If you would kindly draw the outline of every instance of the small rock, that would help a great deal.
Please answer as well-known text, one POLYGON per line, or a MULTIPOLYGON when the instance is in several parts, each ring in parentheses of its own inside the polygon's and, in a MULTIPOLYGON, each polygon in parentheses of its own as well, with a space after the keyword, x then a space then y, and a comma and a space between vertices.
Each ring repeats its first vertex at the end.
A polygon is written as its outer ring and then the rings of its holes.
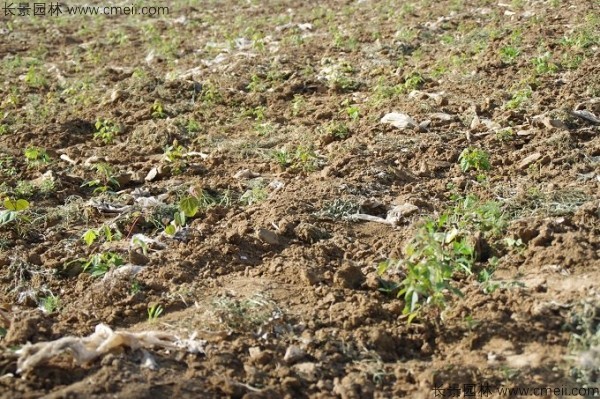
POLYGON ((122 187, 126 185, 131 181, 132 175, 129 173, 123 173, 119 175, 115 177, 115 178, 119 185, 119 187, 122 187))
POLYGON ((365 279, 364 275, 359 267, 349 264, 345 264, 335 273, 334 278, 334 284, 341 288, 355 289, 359 288, 365 279))
POLYGON ((258 239, 268 244, 273 245, 279 245, 280 243, 280 236, 276 233, 272 231, 267 229, 262 228, 258 230, 258 234, 257 235, 258 239))
POLYGON ((158 175, 158 169, 155 167, 149 171, 144 180, 147 181, 151 181, 155 180, 158 175))
POLYGON ((318 369, 316 364, 312 362, 305 362, 296 364, 291 368, 295 371, 306 380, 310 382, 315 382, 318 378, 318 369))
POLYGON ((329 236, 328 232, 317 227, 311 224, 302 221, 299 225, 294 228, 294 232, 297 238, 304 242, 310 243, 314 243, 322 239, 330 237, 329 236))
POLYGON ((300 276, 302 280, 306 285, 311 286, 316 285, 320 280, 318 276, 312 271, 304 267, 301 271, 300 276))
POLYGON ((106 162, 106 160, 104 157, 96 156, 91 156, 84 161, 84 166, 89 167, 96 163, 102 162, 106 162))
POLYGON ((540 152, 536 152, 521 160, 521 161, 518 166, 519 169, 525 169, 538 160, 543 156, 540 152))
POLYGON ((287 349, 283 359, 285 361, 289 364, 293 364, 304 358, 306 356, 306 352, 301 348, 295 345, 290 345, 287 349))
POLYGON ((571 111, 571 114, 582 119, 592 123, 600 124, 600 118, 599 118, 595 115, 589 111, 585 110, 573 110, 575 111, 571 111))
POLYGON ((479 117, 476 114, 475 116, 471 122, 470 127, 472 130, 475 129, 481 125, 481 121, 479 117))
POLYGON ((392 112, 385 115, 381 120, 382 123, 390 124, 395 127, 400 129, 413 128, 418 126, 417 122, 412 118, 406 114, 396 112, 392 112))
POLYGON ((236 179, 241 179, 254 178, 259 176, 259 174, 253 172, 249 170, 251 169, 243 169, 239 171, 233 176, 236 179))
POLYGON ((268 351, 264 351, 257 347, 250 347, 249 350, 250 359, 254 364, 259 365, 264 365, 268 364, 272 361, 273 357, 272 352, 268 351))
POLYGON ((419 208, 413 204, 407 203, 402 204, 394 206, 391 210, 388 211, 386 219, 389 223, 396 224, 401 220, 417 212, 419 208))
POLYGON ((132 251, 129 251, 129 262, 133 264, 134 265, 143 265, 141 266, 148 264, 148 263, 150 259, 145 255, 144 254, 134 250, 130 250, 132 251))

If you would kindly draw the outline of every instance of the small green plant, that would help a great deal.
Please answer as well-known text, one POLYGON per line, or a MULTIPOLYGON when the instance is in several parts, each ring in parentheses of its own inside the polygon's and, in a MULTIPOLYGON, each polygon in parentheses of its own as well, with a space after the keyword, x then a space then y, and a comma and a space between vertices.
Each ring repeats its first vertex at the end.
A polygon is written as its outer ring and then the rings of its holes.
POLYGON ((512 128, 506 128, 504 129, 498 130, 495 134, 496 138, 500 141, 504 142, 508 142, 514 140, 516 136, 516 134, 512 128))
POLYGON ((116 136, 120 131, 120 129, 117 124, 109 120, 98 119, 95 124, 96 131, 94 134, 94 139, 102 142, 105 144, 109 144, 113 143, 116 136))
POLYGON ((531 62, 537 75, 548 74, 552 74, 558 71, 558 66, 550 61, 552 56, 550 52, 546 52, 540 56, 532 58, 531 62))
POLYGON ((110 270, 114 268, 118 268, 124 264, 123 258, 119 255, 115 253, 111 252, 100 253, 91 255, 88 259, 83 258, 77 261, 83 261, 83 272, 89 271, 93 277, 100 277, 106 274, 110 270))
POLYGON ((113 189, 118 188, 120 185, 116 178, 114 176, 114 170, 109 164, 105 163, 99 163, 94 165, 95 172, 96 178, 85 182, 80 186, 83 187, 87 186, 90 187, 95 187, 93 191, 95 193, 93 194, 106 192, 113 189))
POLYGON ((151 116, 156 119, 162 119, 166 118, 167 114, 165 113, 163 103, 156 99, 151 108, 151 116))
POLYGON ((34 65, 31 65, 28 70, 25 76, 24 80, 27 85, 34 88, 39 88, 46 87, 48 84, 47 80, 34 65))
POLYGON ((343 140, 349 137, 351 133, 349 127, 345 123, 337 122, 330 122, 323 130, 323 134, 329 137, 333 140, 343 140))
POLYGON ((249 206, 262 202, 268 198, 268 193, 266 189, 262 180, 256 180, 251 182, 249 190, 247 190, 240 196, 239 201, 242 205, 249 206))
MULTIPOLYGON (((426 305, 436 308, 445 308, 448 292, 462 297, 462 292, 451 284, 460 276, 472 275, 475 262, 480 254, 473 238, 474 232, 480 232, 484 238, 495 238, 503 232, 505 224, 499 205, 495 202, 480 202, 476 196, 468 196, 465 198, 455 199, 456 205, 450 208, 437 219, 427 219, 404 249, 404 258, 397 260, 388 260, 381 263, 378 268, 378 272, 381 276, 391 269, 403 269, 406 277, 398 284, 388 283, 388 288, 392 290, 399 288, 398 295, 404 297, 405 305, 404 310, 409 322, 418 315, 421 308, 426 305)), ((495 266, 494 262, 490 260, 490 265, 495 266)), ((488 273, 490 277, 493 270, 488 273)))
POLYGON ((266 109, 266 107, 262 106, 257 106, 257 107, 249 109, 244 112, 244 116, 251 117, 256 121, 259 122, 264 121, 266 117, 265 113, 266 109))
POLYGON ((398 260, 389 260, 381 263, 378 269, 380 274, 384 273, 390 268, 405 268, 406 276, 399 284, 398 296, 404 297, 405 305, 403 313, 407 315, 409 324, 417 316, 421 307, 426 304, 439 308, 445 307, 446 301, 446 291, 462 296, 461 292, 451 284, 452 279, 456 272, 459 271, 470 274, 475 255, 475 250, 465 237, 459 237, 446 229, 447 216, 446 215, 437 220, 428 220, 419 230, 416 236, 409 242, 404 251, 404 259, 398 260))
POLYGON ((186 152, 186 148, 179 144, 177 140, 174 140, 172 144, 165 147, 164 152, 163 159, 167 162, 171 164, 173 174, 179 174, 183 172, 187 165, 187 163, 184 157, 186 152))
POLYGON ((83 239, 87 246, 91 246, 98 238, 103 237, 105 242, 118 241, 122 239, 122 233, 116 228, 114 234, 112 230, 108 225, 104 225, 97 229, 89 229, 82 235, 82 239, 83 239))
POLYGON ((2 204, 7 209, 0 211, 0 227, 7 225, 14 222, 16 226, 17 231, 21 236, 24 231, 25 225, 31 221, 25 212, 29 209, 29 202, 23 199, 19 199, 13 200, 9 198, 5 198, 2 204))
POLYGON ((130 291, 131 295, 135 295, 140 292, 142 291, 142 287, 141 283, 137 280, 133 280, 131 284, 130 291))
POLYGON ((525 103, 531 98, 532 94, 531 87, 528 86, 524 88, 517 91, 512 94, 511 98, 504 106, 505 109, 518 109, 522 108, 525 103))
POLYGON ((515 62, 516 58, 520 55, 520 51, 519 48, 511 45, 500 48, 500 57, 502 61, 508 64, 511 64, 515 62))
POLYGON ((61 307, 61 301, 59 296, 55 295, 51 292, 49 292, 49 295, 40 299, 39 303, 40 307, 44 312, 49 314, 59 310, 61 307))
POLYGON ((284 148, 285 149, 282 149, 276 150, 272 152, 272 157, 280 166, 281 167, 285 169, 286 168, 292 164, 293 160, 292 154, 284 148))
POLYGON ((202 84, 201 101, 208 105, 214 104, 219 102, 223 99, 216 85, 210 81, 208 81, 202 84))
POLYGON ((407 92, 421 88, 425 81, 424 77, 418 72, 413 72, 406 77, 405 78, 404 87, 404 91, 407 92))
POLYGON ((491 166, 490 162, 489 155, 486 151, 476 148, 468 147, 462 151, 459 157, 459 161, 460 167, 463 172, 466 172, 472 169, 478 172, 490 170, 491 166))
POLYGON ((250 81, 247 86, 246 89, 252 92, 264 92, 267 88, 267 86, 263 81, 258 75, 255 74, 251 76, 250 81))
POLYGON ((347 219, 356 214, 360 212, 360 206, 357 202, 349 200, 345 200, 337 197, 334 201, 326 201, 323 206, 321 210, 318 214, 319 216, 334 219, 347 219))
POLYGON ((295 94, 291 104, 292 104, 292 114, 293 116, 297 116, 302 114, 306 105, 306 101, 302 95, 295 94))
POLYGON ((200 123, 193 119, 188 119, 186 125, 185 124, 185 129, 188 134, 192 134, 197 133, 201 131, 201 127, 200 123))
POLYGON ((346 113, 348 116, 352 121, 356 121, 359 119, 360 115, 360 109, 355 105, 348 105, 346 109, 346 113))
POLYGON ((164 312, 164 308, 159 304, 154 304, 149 307, 148 308, 147 312, 148 316, 148 321, 152 323, 157 321, 158 317, 164 312))
POLYGON ((51 158, 47 153, 45 149, 38 147, 32 146, 28 146, 24 151, 24 155, 28 166, 33 167, 37 167, 43 164, 49 163, 51 158))

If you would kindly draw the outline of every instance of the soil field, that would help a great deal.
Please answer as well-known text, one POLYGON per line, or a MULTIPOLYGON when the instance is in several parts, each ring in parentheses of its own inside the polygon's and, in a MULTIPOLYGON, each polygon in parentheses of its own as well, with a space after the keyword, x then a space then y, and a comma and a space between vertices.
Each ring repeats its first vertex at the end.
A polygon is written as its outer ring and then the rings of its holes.
POLYGON ((600 397, 600 5, 599 1, 322 1, 168 1, 162 4, 104 2, 99 16, 67 4, 51 10, 51 3, 14 3, 0 19, 0 398, 343 398, 561 396, 600 397))

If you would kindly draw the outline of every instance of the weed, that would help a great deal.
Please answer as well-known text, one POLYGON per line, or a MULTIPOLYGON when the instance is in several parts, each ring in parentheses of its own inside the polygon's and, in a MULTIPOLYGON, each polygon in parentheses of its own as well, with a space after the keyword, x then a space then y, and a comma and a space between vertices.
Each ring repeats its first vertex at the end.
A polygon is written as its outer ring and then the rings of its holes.
POLYGON ((411 74, 406 77, 403 86, 404 92, 408 92, 421 88, 425 81, 424 77, 418 72, 412 72, 411 74))
POLYGON ((187 165, 184 155, 186 151, 185 147, 179 144, 177 140, 174 140, 171 145, 167 145, 164 150, 163 159, 167 162, 171 164, 173 174, 179 174, 183 172, 187 165))
POLYGON ((574 360, 579 360, 571 367, 570 374, 578 383, 582 383, 588 385, 596 383, 600 374, 600 367, 598 361, 593 358, 599 356, 597 352, 600 347, 600 307, 594 300, 586 300, 581 302, 571 311, 565 328, 571 332, 570 340, 568 346, 574 360))
POLYGON ((504 108, 507 109, 519 109, 523 107, 523 106, 532 95, 531 87, 528 86, 519 90, 512 94, 511 99, 505 103, 504 108))
POLYGON ((89 271, 93 277, 100 277, 106 274, 110 269, 117 268, 124 264, 123 258, 119 255, 115 253, 111 252, 103 252, 105 253, 93 254, 87 259, 84 258, 76 260, 78 262, 83 260, 83 272, 89 271))
POLYGON ((151 108, 151 116, 156 119, 163 119, 167 117, 167 114, 165 113, 163 103, 156 99, 151 108))
POLYGON ((24 150, 24 154, 27 164, 31 167, 37 167, 43 164, 48 164, 51 158, 47 153, 45 149, 38 147, 33 146, 29 146, 24 150))
POLYGON ((250 206, 254 204, 262 202, 268 198, 268 193, 266 189, 262 180, 256 180, 251 183, 251 187, 242 194, 239 199, 240 203, 246 206, 250 206))
POLYGON ((318 214, 319 216, 328 218, 337 219, 347 219, 352 216, 360 212, 360 205, 354 201, 348 200, 344 200, 340 198, 336 198, 335 200, 325 202, 321 210, 318 214))
POLYGON ((148 321, 152 323, 156 322, 159 316, 164 312, 164 308, 159 304, 154 304, 150 306, 149 306, 147 311, 148 317, 148 321))
POLYGON ((254 118, 254 120, 259 122, 263 121, 266 117, 265 110, 266 112, 266 107, 262 106, 257 106, 257 107, 246 110, 243 114, 245 116, 254 118))
POLYGON ((293 116, 297 116, 303 113, 303 111, 306 105, 306 101, 302 95, 295 94, 291 104, 292 104, 292 114, 293 116))
POLYGON ((222 97, 216 85, 210 81, 208 81, 202 84, 201 100, 206 104, 210 105, 221 101, 222 97))
POLYGON ((26 226, 30 221, 30 219, 26 212, 29 208, 29 202, 23 199, 12 200, 9 198, 5 198, 2 204, 7 209, 0 211, 0 227, 7 225, 14 222, 16 230, 19 235, 23 235, 26 226))
POLYGON ((512 218, 523 217, 537 215, 546 216, 563 216, 573 214, 577 208, 589 200, 589 196, 580 190, 566 188, 550 191, 552 192, 543 192, 536 189, 531 190, 509 201, 507 211, 512 218))
POLYGON ((341 92, 350 92, 356 90, 360 87, 360 82, 357 81, 351 78, 341 74, 337 74, 330 81, 330 86, 335 90, 341 92))
POLYGON ((275 320, 282 318, 283 313, 274 302, 260 295, 254 295, 253 297, 242 299, 241 300, 227 297, 218 298, 213 301, 213 313, 218 318, 219 322, 224 324, 232 330, 243 331, 260 329, 264 327, 275 320))
POLYGON ((193 134, 197 133, 201 131, 201 126, 196 120, 192 119, 188 119, 185 125, 185 129, 188 134, 193 134))
POLYGON ((96 178, 88 181, 82 184, 81 187, 95 187, 92 193, 103 193, 120 186, 117 180, 114 176, 114 170, 109 164, 105 163, 99 163, 94 165, 95 172, 96 178))
POLYGON ((324 135, 329 137, 333 140, 343 140, 349 137, 351 132, 349 128, 346 124, 338 122, 332 122, 325 126, 325 127, 322 131, 324 135))
POLYGON ((95 124, 96 131, 94 134, 94 139, 101 141, 105 144, 113 144, 115 137, 120 131, 119 126, 115 123, 109 120, 98 119, 95 124))
POLYGON ((103 237, 105 242, 111 242, 115 240, 118 241, 122 239, 122 233, 117 229, 113 232, 111 228, 107 225, 103 225, 103 226, 97 229, 88 229, 82 236, 82 238, 87 245, 87 246, 91 246, 98 238, 103 237))
POLYGON ((504 142, 508 142, 514 140, 516 136, 516 134, 512 128, 505 128, 507 129, 503 129, 496 131, 495 135, 498 140, 504 142))
POLYGON ((49 292, 49 295, 40 299, 39 303, 40 307, 44 312, 49 314, 59 310, 61 307, 61 301, 59 296, 55 295, 51 292, 49 292))
POLYGON ((531 60, 534 70, 537 75, 548 74, 552 74, 558 71, 558 66, 550 61, 552 56, 550 52, 546 52, 538 57, 535 57, 531 60))
POLYGON ((257 75, 255 74, 251 76, 250 81, 246 87, 250 92, 264 92, 267 88, 267 87, 263 82, 261 78, 257 75))
POLYGON ((462 151, 459 157, 459 161, 460 167, 463 172, 466 172, 472 169, 478 172, 490 170, 491 166, 489 158, 489 154, 485 151, 477 148, 468 147, 462 151))
POLYGON ((140 282, 136 280, 133 280, 131 284, 130 291, 131 295, 135 295, 140 292, 142 291, 142 286, 140 282))
POLYGON ((24 80, 27 85, 34 88, 40 88, 48 86, 47 80, 40 72, 35 66, 31 65, 28 70, 25 76, 24 80))
POLYGON ((517 47, 510 45, 508 46, 502 47, 500 50, 500 57, 502 61, 508 64, 512 64, 520 54, 520 49, 517 47))
POLYGON ((404 314, 408 315, 409 322, 418 315, 422 306, 429 305, 435 308, 445 308, 447 292, 462 296, 461 291, 450 284, 459 275, 471 275, 474 264, 478 256, 477 249, 473 242, 472 236, 473 232, 482 232, 483 236, 493 237, 498 235, 505 229, 505 223, 498 203, 492 202, 481 203, 477 197, 469 196, 463 199, 458 199, 456 205, 445 212, 438 219, 426 219, 413 238, 409 241, 404 250, 404 259, 388 260, 381 263, 378 268, 378 273, 382 275, 391 269, 404 270, 405 278, 397 285, 388 285, 392 291, 399 287, 398 296, 403 296, 405 301, 404 314))

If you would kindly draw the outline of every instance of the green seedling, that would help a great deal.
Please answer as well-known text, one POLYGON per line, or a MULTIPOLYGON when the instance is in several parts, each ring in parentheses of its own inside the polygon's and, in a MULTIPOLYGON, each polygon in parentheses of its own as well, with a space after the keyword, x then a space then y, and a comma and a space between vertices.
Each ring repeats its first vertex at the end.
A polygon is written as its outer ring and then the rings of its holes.
POLYGON ((151 116, 156 119, 163 119, 167 116, 164 110, 164 108, 163 103, 156 99, 151 108, 151 116))
POLYGON ((9 198, 5 198, 2 204, 4 205, 5 210, 0 211, 0 227, 7 225, 13 222, 16 226, 17 230, 20 234, 23 232, 24 224, 28 223, 30 220, 25 213, 29 208, 29 202, 23 199, 12 200, 9 198))
MULTIPOLYGON (((387 260, 379 265, 378 272, 381 277, 389 270, 402 269, 406 277, 399 284, 387 283, 393 289, 399 288, 398 295, 403 297, 405 302, 404 312, 410 322, 418 315, 423 305, 443 309, 447 303, 447 297, 449 293, 462 296, 461 291, 452 285, 458 277, 473 275, 473 267, 478 255, 473 238, 474 232, 480 232, 486 239, 496 237, 504 231, 505 223, 499 205, 495 202, 482 203, 474 196, 469 196, 463 199, 458 199, 456 205, 445 212, 438 219, 427 219, 404 249, 404 258, 397 260, 387 260)), ((494 270, 489 268, 487 278, 483 280, 480 272, 480 281, 486 284, 494 270)), ((494 268, 497 263, 491 260, 490 263, 494 268)), ((491 284, 485 286, 490 288, 491 284)))
POLYGON ((306 101, 302 95, 295 94, 291 104, 292 104, 292 115, 295 116, 301 115, 303 113, 306 106, 306 101))
POLYGON ((344 123, 336 122, 332 122, 326 126, 323 130, 324 135, 331 138, 331 140, 343 140, 349 137, 351 133, 349 127, 344 123))
POLYGON ((268 193, 266 189, 261 181, 257 181, 252 184, 250 189, 247 190, 240 196, 239 201, 242 205, 246 206, 250 206, 263 201, 268 198, 268 193))
POLYGON ((82 184, 81 187, 95 187, 93 191, 95 193, 93 194, 106 192, 119 187, 120 185, 116 178, 114 176, 114 170, 109 164, 105 163, 99 163, 94 165, 95 172, 96 178, 88 181, 82 184))
POLYGON ((45 149, 38 147, 33 146, 29 146, 24 150, 24 154, 27 164, 31 167, 37 167, 43 164, 48 164, 51 158, 47 153, 45 149))
POLYGON ((550 61, 551 59, 551 55, 550 51, 532 59, 531 62, 533 66, 535 71, 537 75, 548 74, 552 74, 558 71, 558 66, 550 61))
POLYGON ((515 92, 511 97, 511 98, 504 106, 505 109, 518 109, 522 108, 525 103, 532 97, 532 89, 528 86, 524 88, 515 92))
POLYGON ((147 312, 148 316, 148 321, 152 323, 157 321, 158 317, 164 312, 164 308, 159 304, 154 304, 148 308, 147 312))
POLYGON ((177 140, 174 140, 172 144, 165 147, 164 152, 163 159, 167 162, 171 164, 173 174, 179 174, 183 172, 187 165, 184 155, 187 151, 185 147, 179 144, 177 140))
POLYGON ((462 151, 459 157, 459 161, 460 167, 463 172, 466 172, 472 169, 478 172, 490 170, 491 166, 490 162, 489 155, 486 151, 480 149, 469 147, 462 151))
POLYGON ((514 46, 505 46, 500 49, 500 57, 502 61, 508 64, 511 64, 515 62, 516 58, 520 55, 520 49, 514 46))
POLYGON ((61 307, 61 301, 59 296, 57 296, 50 292, 50 295, 47 296, 40 299, 39 303, 40 307, 44 312, 49 314, 59 310, 61 307))
POLYGON ((91 255, 88 259, 79 259, 76 261, 83 261, 83 272, 89 271, 93 277, 100 277, 106 274, 109 270, 120 267, 124 264, 123 258, 119 255, 115 253, 111 252, 105 252, 103 253, 95 254, 91 255))
POLYGON ((94 133, 94 139, 102 142, 105 144, 112 144, 116 136, 120 131, 118 125, 111 121, 107 120, 98 119, 95 124, 96 133, 94 133))
POLYGON ((104 241, 107 242, 118 241, 122 239, 122 233, 116 228, 114 233, 108 225, 104 225, 97 229, 89 229, 82 235, 82 239, 83 239, 87 246, 91 246, 98 238, 104 238, 104 241))
POLYGON ((25 76, 24 80, 27 85, 34 88, 40 88, 48 86, 47 80, 34 65, 30 66, 26 75, 25 76))

